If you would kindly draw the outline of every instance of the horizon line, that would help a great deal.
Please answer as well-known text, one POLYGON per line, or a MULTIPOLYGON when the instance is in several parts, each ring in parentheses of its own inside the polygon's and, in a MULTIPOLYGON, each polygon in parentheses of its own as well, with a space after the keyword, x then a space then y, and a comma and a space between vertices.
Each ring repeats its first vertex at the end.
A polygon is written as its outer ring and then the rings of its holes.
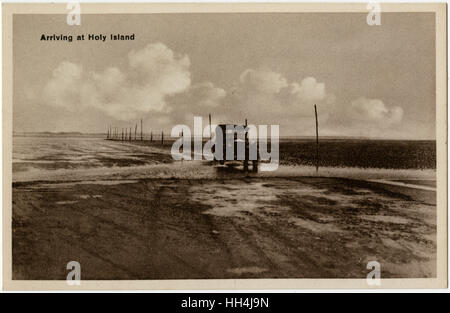
MULTIPOLYGON (((319 135, 319 139, 353 139, 376 140, 397 140, 420 141, 436 141, 436 138, 407 138, 391 137, 393 138, 385 137, 378 137, 356 136, 351 136, 345 135, 341 136, 333 135, 319 135)), ((28 134, 38 134, 61 135, 68 135, 72 134, 83 135, 93 135, 104 136, 107 134, 103 132, 91 132, 69 131, 38 131, 32 132, 28 131, 16 132, 13 131, 13 135, 28 134)), ((313 135, 286 135, 278 137, 281 139, 285 138, 302 139, 314 139, 317 137, 313 135)), ((161 130, 154 133, 156 136, 160 134, 161 130)), ((168 136, 166 139, 177 138, 175 137, 168 136)), ((148 136, 151 133, 145 132, 143 134, 148 136)), ((209 138, 206 136, 200 136, 203 138, 209 138)), ((192 135, 191 137, 195 138, 196 136, 192 135)), ((140 132, 138 134, 140 137, 140 132)))

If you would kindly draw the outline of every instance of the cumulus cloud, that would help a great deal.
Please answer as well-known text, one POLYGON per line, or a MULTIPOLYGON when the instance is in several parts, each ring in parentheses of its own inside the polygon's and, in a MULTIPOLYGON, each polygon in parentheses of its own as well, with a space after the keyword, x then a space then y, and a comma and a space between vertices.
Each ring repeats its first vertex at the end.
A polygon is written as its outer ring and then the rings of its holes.
POLYGON ((56 106, 62 106, 72 111, 77 108, 75 104, 81 100, 80 91, 80 84, 82 80, 82 66, 68 62, 62 62, 53 72, 51 80, 47 84, 44 89, 44 94, 47 98, 49 104, 56 106))
MULTIPOLYGON (((289 134, 313 135, 314 127, 314 104, 318 105, 321 130, 326 134, 359 135, 376 134, 386 129, 394 129, 401 124, 403 117, 403 109, 398 106, 385 104, 382 100, 362 97, 346 103, 327 92, 325 83, 311 76, 305 76, 290 80, 281 73, 265 68, 244 70, 236 79, 230 90, 226 91, 210 82, 192 83, 189 56, 176 53, 162 43, 154 43, 138 50, 133 50, 128 53, 128 67, 124 69, 112 66, 100 71, 87 71, 81 65, 69 62, 62 62, 54 70, 51 78, 45 85, 42 96, 47 104, 74 112, 89 112, 93 109, 117 120, 128 121, 145 116, 150 119, 151 125, 163 128, 180 123, 187 124, 196 116, 204 116, 212 112, 216 123, 240 123, 247 117, 250 123, 263 124, 281 124, 281 135, 286 129, 289 134)), ((32 95, 37 93, 26 93, 32 95)))
POLYGON ((299 80, 289 81, 283 74, 265 68, 263 69, 248 69, 242 72, 234 86, 231 97, 228 98, 228 112, 236 112, 235 116, 240 116, 244 115, 255 122, 276 124, 287 123, 294 118, 298 124, 300 118, 312 116, 314 114, 313 103, 319 103, 323 105, 330 105, 327 101, 330 96, 326 92, 324 83, 319 82, 313 77, 306 77, 299 80))
POLYGON ((257 123, 278 124, 283 125, 280 130, 288 129, 292 135, 294 129, 300 134, 310 134, 314 129, 314 104, 318 106, 320 120, 324 133, 363 136, 378 136, 382 134, 388 135, 402 123, 403 111, 402 107, 385 104, 381 99, 370 99, 362 97, 350 102, 336 101, 336 97, 326 91, 325 83, 319 81, 310 75, 291 82, 280 73, 265 69, 247 69, 240 76, 228 101, 227 113, 237 121, 244 116, 257 123))
POLYGON ((192 86, 191 87, 186 94, 186 102, 193 106, 210 107, 217 107, 226 96, 226 92, 224 89, 216 87, 213 83, 209 82, 202 82, 204 83, 199 83, 192 86))
POLYGON ((368 122, 386 125, 393 125, 398 124, 401 122, 403 115, 403 109, 398 106, 393 106, 389 107, 382 101, 378 99, 368 99, 364 97, 361 97, 353 101, 352 101, 350 106, 347 106, 345 111, 349 119, 366 123, 368 122))
POLYGON ((162 43, 148 44, 145 48, 137 51, 131 51, 128 55, 130 65, 133 69, 132 73, 137 73, 141 75, 144 86, 152 88, 155 92, 159 92, 165 95, 177 93, 184 91, 190 85, 191 81, 189 68, 191 63, 188 56, 177 55, 170 49, 162 43))
POLYGON ((297 97, 300 101, 311 102, 324 100, 326 96, 325 89, 325 83, 318 83, 316 79, 312 77, 305 77, 300 83, 294 82, 291 85, 291 93, 297 97))
POLYGON ((101 72, 86 72, 80 65, 69 62, 62 62, 53 72, 52 77, 44 89, 44 99, 51 105, 63 107, 71 111, 75 111, 84 107, 95 108, 118 120, 127 120, 135 118, 142 113, 151 112, 170 112, 171 108, 167 104, 167 98, 173 95, 187 91, 191 84, 191 75, 189 70, 190 62, 188 56, 178 55, 161 43, 150 44, 140 50, 132 51, 128 54, 129 70, 123 73, 118 67, 110 67, 101 72))
POLYGON ((336 106, 327 122, 326 128, 326 132, 332 135, 359 136, 372 137, 381 137, 402 136, 400 128, 402 123, 404 110, 399 106, 389 105, 378 99, 371 99, 364 97, 360 97, 348 103, 342 103, 336 106))
POLYGON ((344 103, 336 106, 330 121, 335 125, 356 126, 361 128, 374 127, 384 128, 393 127, 401 123, 403 116, 403 109, 398 106, 389 106, 379 99, 369 99, 364 97, 360 97, 348 103, 344 103))
POLYGON ((260 93, 275 94, 280 92, 280 90, 288 86, 287 80, 279 73, 274 72, 268 69, 263 69, 257 70, 251 69, 247 69, 240 75, 239 82, 239 86, 242 90, 246 90, 247 92, 260 93))

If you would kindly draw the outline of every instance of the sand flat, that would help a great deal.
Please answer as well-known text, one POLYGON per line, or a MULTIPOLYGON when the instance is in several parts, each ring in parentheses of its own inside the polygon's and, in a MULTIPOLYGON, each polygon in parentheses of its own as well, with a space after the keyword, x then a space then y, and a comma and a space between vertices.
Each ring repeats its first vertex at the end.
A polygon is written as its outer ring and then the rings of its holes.
POLYGON ((122 184, 97 184, 88 182, 61 187, 35 182, 13 186, 13 279, 64 279, 66 274, 65 264, 72 259, 80 262, 84 279, 172 279, 195 278, 249 278, 254 277, 277 278, 326 278, 343 277, 365 278, 367 261, 376 260, 383 264, 383 277, 433 277, 435 273, 436 239, 435 193, 430 191, 412 192, 407 188, 349 179, 312 177, 292 178, 191 179, 142 179, 122 184))

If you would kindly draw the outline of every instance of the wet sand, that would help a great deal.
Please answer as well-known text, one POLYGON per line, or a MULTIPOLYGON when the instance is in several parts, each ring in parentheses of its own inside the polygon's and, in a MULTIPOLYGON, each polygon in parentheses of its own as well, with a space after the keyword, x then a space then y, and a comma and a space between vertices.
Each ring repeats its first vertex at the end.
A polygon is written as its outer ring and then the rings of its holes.
POLYGON ((13 279, 66 279, 66 264, 72 260, 80 262, 82 279, 175 279, 198 278, 365 278, 368 271, 365 267, 369 261, 380 261, 382 277, 434 277, 436 273, 436 192, 354 179, 323 177, 253 177, 198 179, 164 178, 155 179, 127 178, 122 176, 120 180, 62 182, 50 181, 14 182, 13 187, 13 279))

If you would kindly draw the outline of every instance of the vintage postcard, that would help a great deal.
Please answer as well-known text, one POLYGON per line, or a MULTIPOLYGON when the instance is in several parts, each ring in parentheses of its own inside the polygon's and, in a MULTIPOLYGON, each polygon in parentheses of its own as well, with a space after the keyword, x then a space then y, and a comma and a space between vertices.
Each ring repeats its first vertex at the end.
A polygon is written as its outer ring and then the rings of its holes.
POLYGON ((447 167, 446 4, 424 4, 112 4, 3 4, 3 284, 7 290, 180 289, 423 288, 447 287, 447 167))

